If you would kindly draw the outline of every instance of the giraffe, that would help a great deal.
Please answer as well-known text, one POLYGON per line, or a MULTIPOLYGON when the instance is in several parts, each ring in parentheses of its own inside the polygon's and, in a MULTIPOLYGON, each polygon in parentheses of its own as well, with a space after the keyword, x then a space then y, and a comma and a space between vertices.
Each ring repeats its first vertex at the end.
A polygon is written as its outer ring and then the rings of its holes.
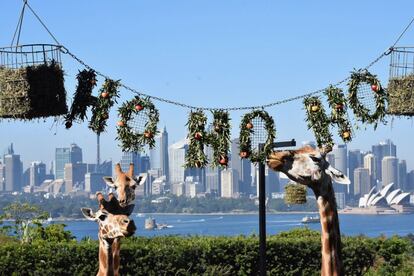
POLYGON ((313 149, 310 145, 297 150, 287 151, 276 151, 270 154, 267 161, 269 167, 276 171, 280 171, 287 175, 290 179, 296 182, 310 187, 313 191, 317 200, 320 218, 321 228, 322 258, 321 275, 325 276, 332 275, 340 276, 344 275, 343 266, 341 256, 341 241, 339 223, 337 208, 332 182, 332 180, 340 184, 350 184, 350 180, 341 172, 331 166, 326 160, 326 155, 332 148, 313 149))
POLYGON ((128 216, 119 214, 117 215, 113 215, 104 209, 100 209, 95 213, 89 208, 82 208, 81 210, 83 214, 88 220, 97 221, 99 225, 99 268, 97 276, 119 276, 120 258, 120 239, 123 237, 128 237, 134 234, 136 227, 133 220, 129 220, 128 216))
POLYGON ((119 162, 115 167, 116 178, 108 177, 102 177, 108 186, 117 190, 118 200, 111 192, 108 196, 108 202, 104 197, 102 193, 98 192, 96 196, 100 204, 101 208, 106 210, 112 214, 119 214, 130 215, 134 208, 133 202, 135 198, 135 190, 137 185, 141 185, 145 182, 146 178, 146 174, 140 174, 137 179, 134 174, 134 166, 131 162, 128 172, 124 173, 121 168, 119 162))

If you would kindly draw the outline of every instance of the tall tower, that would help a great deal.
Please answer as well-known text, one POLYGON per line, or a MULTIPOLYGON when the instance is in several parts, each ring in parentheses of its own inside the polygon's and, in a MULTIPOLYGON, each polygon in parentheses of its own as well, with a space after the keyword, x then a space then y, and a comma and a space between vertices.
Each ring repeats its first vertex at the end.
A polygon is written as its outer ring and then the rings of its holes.
POLYGON ((64 172, 65 164, 72 163, 72 164, 81 163, 83 158, 82 155, 82 150, 77 144, 73 143, 72 143, 69 148, 56 148, 55 151, 55 179, 64 179, 64 172))
POLYGON ((5 177, 4 186, 4 191, 21 191, 23 183, 23 167, 22 163, 20 159, 20 155, 14 154, 13 146, 11 146, 11 147, 8 152, 10 152, 3 157, 5 169, 4 167, 4 171, 5 177))
MULTIPOLYGON (((371 153, 364 155, 364 168, 368 169, 369 175, 370 175, 370 179, 371 187, 374 187, 374 184, 376 187, 376 180, 378 179, 377 174, 377 169, 376 164, 377 166, 376 157, 371 153)), ((377 188, 379 191, 381 187, 377 187, 377 188)))
MULTIPOLYGON (((345 174, 347 175, 347 170, 348 166, 347 161, 348 161, 347 156, 347 146, 345 145, 335 145, 333 148, 332 153, 334 156, 334 160, 335 160, 334 164, 335 168, 341 171, 345 174)), ((349 193, 347 185, 343 185, 334 183, 334 189, 336 193, 344 193, 345 195, 349 193)))
POLYGON ((160 167, 162 174, 166 176, 166 182, 169 183, 169 160, 168 141, 168 134, 165 126, 162 133, 161 132, 160 143, 160 167))
POLYGON ((351 184, 349 187, 349 192, 352 197, 355 194, 354 191, 355 182, 354 175, 354 170, 357 168, 363 167, 363 156, 361 151, 359 150, 349 150, 348 155, 348 171, 349 169, 348 176, 350 180, 351 178, 351 184))
POLYGON ((400 160, 399 164, 398 165, 398 187, 401 189, 405 190, 407 185, 407 165, 405 160, 400 160))
POLYGON ((142 170, 141 162, 140 153, 136 152, 123 152, 122 155, 120 162, 121 167, 122 171, 127 172, 128 172, 130 164, 134 164, 134 174, 136 175, 143 171, 142 170))
POLYGON ((382 180, 382 161, 384 157, 388 156, 392 156, 397 157, 397 151, 396 147, 391 140, 388 139, 382 142, 381 142, 377 145, 373 145, 372 148, 372 153, 375 155, 376 159, 377 176, 378 180, 382 180))
POLYGON ((239 154, 239 144, 238 146, 239 139, 238 138, 231 140, 231 155, 230 166, 233 171, 237 171, 238 175, 238 184, 239 186, 238 191, 242 194, 247 195, 251 193, 251 184, 252 180, 251 175, 251 164, 249 160, 240 158, 239 154))
POLYGON ((185 180, 186 172, 186 168, 184 167, 185 163, 185 155, 188 148, 188 141, 185 139, 180 141, 169 146, 169 176, 170 184, 174 184, 182 182, 182 184, 185 180))
POLYGON ((370 192, 371 187, 369 171, 367 168, 356 168, 354 171, 354 195, 357 196, 362 196, 370 192))
POLYGON ((397 158, 393 156, 387 156, 383 158, 382 163, 382 185, 383 187, 391 183, 394 183, 394 185, 398 185, 398 158, 397 158))

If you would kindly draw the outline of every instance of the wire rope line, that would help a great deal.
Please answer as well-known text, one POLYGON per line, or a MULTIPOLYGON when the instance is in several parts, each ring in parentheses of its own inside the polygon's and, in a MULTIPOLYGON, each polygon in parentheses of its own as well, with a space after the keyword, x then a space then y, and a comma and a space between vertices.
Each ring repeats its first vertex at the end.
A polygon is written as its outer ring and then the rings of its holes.
MULTIPOLYGON (((305 98, 311 96, 323 93, 327 89, 325 88, 321 89, 301 95, 276 101, 261 105, 252 106, 230 107, 205 107, 195 106, 172 100, 144 93, 133 88, 121 82, 119 87, 123 87, 126 90, 138 95, 150 98, 150 99, 185 108, 193 110, 202 110, 206 111, 223 110, 229 111, 263 109, 305 98)), ((99 76, 108 79, 112 79, 112 78, 96 70, 79 58, 63 45, 61 45, 46 25, 28 3, 28 0, 23 0, 24 4, 19 21, 20 24, 19 35, 20 36, 21 23, 23 22, 24 9, 26 5, 53 39, 60 47, 60 51, 65 54, 67 54, 87 69, 92 70, 99 76)), ((414 16, 409 24, 404 29, 395 42, 384 52, 365 67, 362 69, 366 70, 370 68, 385 56, 389 55, 393 50, 394 46, 398 43, 410 27, 414 21, 414 16)), ((337 86, 344 84, 351 78, 348 77, 332 85, 337 86)), ((15 34, 16 36, 17 28, 15 34)))

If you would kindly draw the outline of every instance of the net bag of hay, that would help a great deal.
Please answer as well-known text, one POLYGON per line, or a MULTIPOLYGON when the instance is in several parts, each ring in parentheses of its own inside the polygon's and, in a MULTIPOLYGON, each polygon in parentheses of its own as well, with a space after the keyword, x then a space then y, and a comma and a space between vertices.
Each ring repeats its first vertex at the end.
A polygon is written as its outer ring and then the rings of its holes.
POLYGON ((390 72, 388 88, 389 100, 387 113, 392 115, 403 116, 414 116, 414 47, 397 47, 392 49, 390 65, 390 72))
POLYGON ((29 45, 0 48, 0 118, 7 118, 28 120, 38 118, 63 115, 67 113, 66 96, 66 92, 64 88, 64 76, 60 61, 60 46, 40 44, 42 45, 29 45))
POLYGON ((307 194, 306 187, 303 185, 295 183, 288 183, 285 187, 285 195, 284 200, 286 204, 302 204, 306 203, 306 196, 307 194))

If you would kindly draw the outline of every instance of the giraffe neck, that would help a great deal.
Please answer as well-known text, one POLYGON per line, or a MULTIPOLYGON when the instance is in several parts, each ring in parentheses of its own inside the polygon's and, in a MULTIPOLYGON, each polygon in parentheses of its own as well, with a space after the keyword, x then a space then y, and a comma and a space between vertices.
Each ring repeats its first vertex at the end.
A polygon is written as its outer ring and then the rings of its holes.
POLYGON ((340 276, 344 275, 341 256, 341 241, 339 223, 336 202, 331 180, 329 183, 324 183, 325 191, 321 192, 321 190, 315 191, 319 211, 321 227, 322 257, 321 275, 326 276, 340 276))
POLYGON ((99 240, 99 270, 97 274, 99 276, 113 276, 115 275, 114 271, 113 254, 112 249, 113 243, 113 239, 102 238, 100 235, 99 240))

